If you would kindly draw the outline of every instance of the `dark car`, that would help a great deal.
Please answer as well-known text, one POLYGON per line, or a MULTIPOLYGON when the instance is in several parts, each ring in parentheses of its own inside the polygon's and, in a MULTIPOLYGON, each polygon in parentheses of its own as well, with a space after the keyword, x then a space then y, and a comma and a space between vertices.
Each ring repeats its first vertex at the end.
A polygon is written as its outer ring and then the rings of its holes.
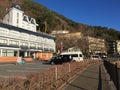
POLYGON ((54 62, 53 62, 55 58, 56 60, 56 56, 53 57, 51 57, 48 61, 49 64, 54 64, 54 62))
POLYGON ((60 64, 68 62, 72 61, 71 60, 69 55, 58 55, 60 56, 52 57, 49 62, 51 64, 60 64))
POLYGON ((100 57, 102 58, 100 59, 104 60, 108 60, 107 56, 104 55, 100 57))

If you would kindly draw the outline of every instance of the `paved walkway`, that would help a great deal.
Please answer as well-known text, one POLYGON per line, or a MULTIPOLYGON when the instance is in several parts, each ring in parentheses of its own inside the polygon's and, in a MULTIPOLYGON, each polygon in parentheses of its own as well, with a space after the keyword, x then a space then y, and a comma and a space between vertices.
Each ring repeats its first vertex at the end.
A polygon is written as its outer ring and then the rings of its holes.
POLYGON ((80 74, 79 74, 77 78, 72 81, 72 82, 67 84, 64 88, 63 90, 114 90, 112 89, 111 89, 109 81, 111 81, 107 78, 106 74, 107 75, 104 68, 103 64, 95 64, 90 66, 87 68, 87 69, 80 74))

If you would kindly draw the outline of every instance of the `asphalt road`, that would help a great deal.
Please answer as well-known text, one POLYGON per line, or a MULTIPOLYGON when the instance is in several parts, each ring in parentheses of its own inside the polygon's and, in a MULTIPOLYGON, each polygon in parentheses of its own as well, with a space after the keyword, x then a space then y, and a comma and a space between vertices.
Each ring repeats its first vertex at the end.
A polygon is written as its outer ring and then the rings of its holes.
POLYGON ((41 72, 48 68, 52 66, 52 65, 41 62, 30 62, 32 63, 19 64, 15 65, 17 64, 0 64, 0 77, 3 77, 1 78, 6 77, 4 78, 11 76, 18 75, 22 74, 20 75, 25 75, 32 72, 41 72))

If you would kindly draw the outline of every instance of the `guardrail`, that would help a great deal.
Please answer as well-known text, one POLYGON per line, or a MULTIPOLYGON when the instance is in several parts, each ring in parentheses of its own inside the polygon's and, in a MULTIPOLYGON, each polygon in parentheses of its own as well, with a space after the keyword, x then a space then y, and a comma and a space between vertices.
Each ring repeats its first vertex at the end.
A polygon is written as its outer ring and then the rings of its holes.
POLYGON ((38 73, 31 73, 26 76, 23 76, 25 77, 18 75, 20 76, 9 77, 11 78, 1 79, 0 82, 0 90, 58 90, 58 88, 59 88, 64 84, 68 82, 69 82, 69 81, 73 76, 77 75, 77 73, 83 70, 89 65, 101 62, 101 60, 85 60, 87 61, 75 62, 67 63, 60 65, 55 65, 52 67, 42 72, 38 73))
POLYGON ((117 67, 117 63, 115 64, 112 63, 108 61, 104 60, 104 65, 107 71, 110 76, 110 80, 112 80, 117 90, 120 90, 120 68, 117 67))

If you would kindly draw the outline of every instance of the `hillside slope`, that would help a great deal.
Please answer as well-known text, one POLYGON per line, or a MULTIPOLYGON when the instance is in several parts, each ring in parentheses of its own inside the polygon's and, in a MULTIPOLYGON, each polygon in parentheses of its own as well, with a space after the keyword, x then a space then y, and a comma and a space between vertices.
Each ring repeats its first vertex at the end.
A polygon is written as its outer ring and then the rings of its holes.
POLYGON ((94 37, 103 38, 107 40, 111 40, 120 39, 120 32, 117 31, 113 29, 110 29, 106 27, 98 26, 90 26, 79 23, 77 23, 69 19, 68 19, 65 17, 64 16, 52 11, 44 6, 35 2, 33 1, 35 0, 3 0, 5 1, 1 0, 0 1, 0 18, 2 19, 3 15, 4 16, 6 9, 10 7, 12 3, 16 3, 21 5, 23 10, 26 12, 24 13, 32 17, 34 17, 37 21, 38 25, 39 23, 40 28, 38 28, 38 31, 49 33, 51 33, 51 31, 56 30, 69 30, 71 32, 76 32, 80 31, 81 32, 85 35, 93 36, 94 37), (46 24, 46 28, 47 28, 45 31, 45 22, 46 24))

